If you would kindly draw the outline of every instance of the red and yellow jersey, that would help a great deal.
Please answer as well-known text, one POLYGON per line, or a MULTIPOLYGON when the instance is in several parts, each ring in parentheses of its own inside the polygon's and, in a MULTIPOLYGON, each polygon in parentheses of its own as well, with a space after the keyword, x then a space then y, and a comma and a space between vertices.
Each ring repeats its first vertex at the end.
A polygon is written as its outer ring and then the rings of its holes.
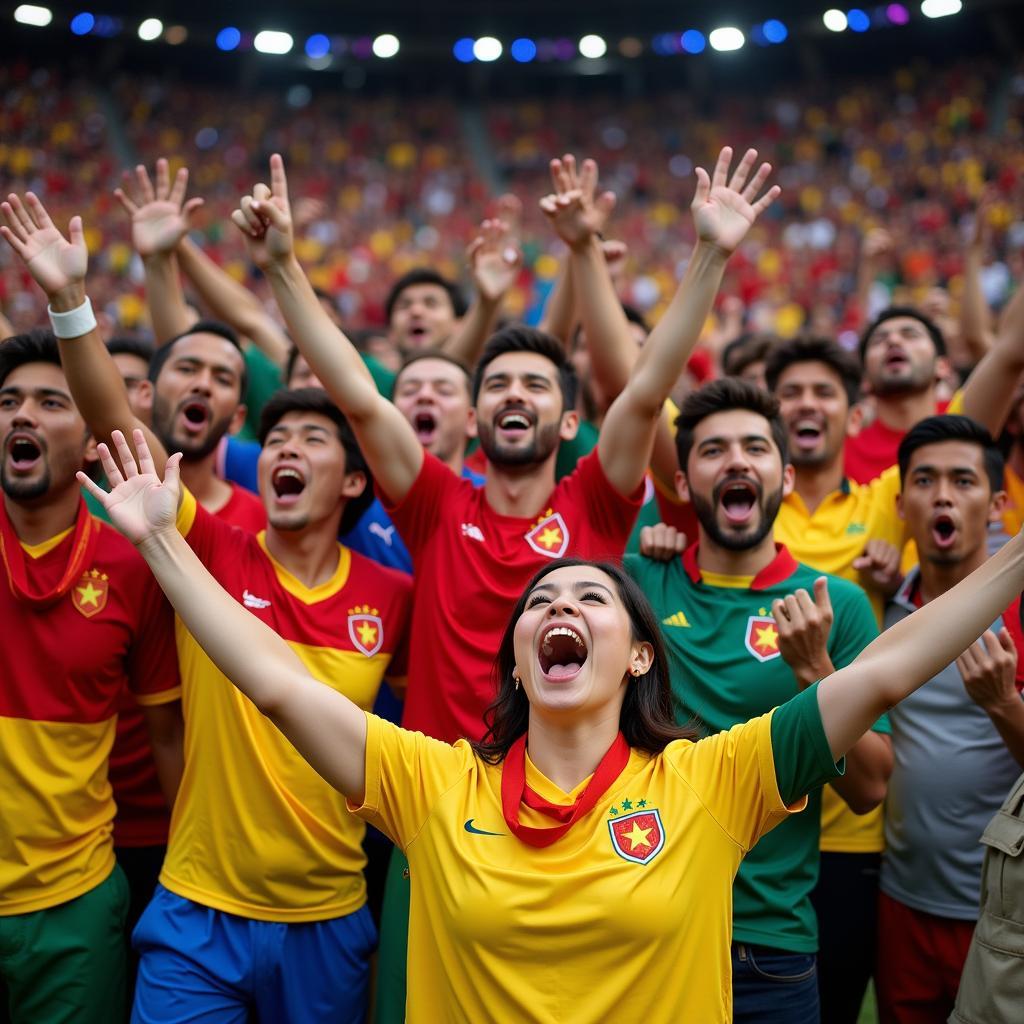
POLYGON ((630 497, 621 496, 606 478, 596 450, 580 460, 575 471, 558 483, 539 515, 529 519, 499 515, 489 506, 484 489, 456 476, 441 462, 427 452, 416 482, 398 507, 380 495, 414 561, 416 595, 411 626, 409 675, 403 725, 450 742, 463 737, 478 739, 484 731, 483 713, 495 696, 492 672, 496 652, 511 611, 531 576, 548 561, 565 556, 620 559, 640 506, 643 485, 630 497))
MULTIPOLYGON (((120 703, 115 739, 109 760, 109 775, 117 808, 114 824, 114 842, 116 847, 140 847, 166 844, 169 832, 170 812, 160 784, 151 748, 148 731, 141 708, 131 694, 126 692, 120 703)), ((255 534, 267 525, 263 503, 257 496, 232 483, 229 501, 214 513, 218 520, 255 534)))
MULTIPOLYGON (((108 778, 108 757, 113 743, 118 705, 127 686, 140 704, 159 704, 180 696, 172 613, 148 568, 131 544, 110 526, 93 519, 94 543, 84 560, 82 574, 61 597, 43 607, 21 600, 8 580, 0 580, 0 615, 6 640, 0 666, 0 916, 22 914, 55 906, 85 893, 103 881, 115 865, 111 835, 115 806, 108 778)), ((70 530, 46 543, 30 547, 5 546, 4 559, 24 559, 19 569, 37 592, 55 587, 69 565, 76 533, 70 530)))
MULTIPOLYGON (((715 1023, 731 1020, 730 952, 733 879, 741 859, 762 835, 807 801, 785 806, 777 778, 800 776, 797 792, 836 774, 817 713, 815 692, 799 703, 810 718, 790 713, 785 742, 802 767, 786 774, 774 762, 772 713, 697 743, 677 740, 655 757, 633 750, 623 771, 598 801, 563 837, 543 848, 525 844, 510 833, 503 814, 500 765, 486 764, 464 740, 450 746, 368 715, 365 797, 356 812, 390 835, 409 856, 411 885, 407 1013, 409 1022, 509 1020, 595 1022, 626 1021, 715 1023)), ((565 794, 526 759, 526 784, 550 803, 572 804, 590 780, 565 794)), ((552 820, 523 803, 518 807, 521 825, 550 828, 552 820)))
MULTIPOLYGON (((356 911, 365 902, 363 824, 346 810, 344 798, 315 772, 277 729, 221 674, 179 621, 178 637, 185 722, 185 768, 174 810, 161 884, 179 895, 218 910, 260 920, 292 922, 322 920, 356 911)), ((366 710, 372 707, 381 682, 406 628, 411 582, 407 575, 383 568, 338 544, 338 566, 331 580, 307 589, 268 553, 264 537, 229 527, 197 506, 194 496, 185 492, 177 526, 214 577, 241 604, 288 642, 314 677, 337 689, 366 710)))

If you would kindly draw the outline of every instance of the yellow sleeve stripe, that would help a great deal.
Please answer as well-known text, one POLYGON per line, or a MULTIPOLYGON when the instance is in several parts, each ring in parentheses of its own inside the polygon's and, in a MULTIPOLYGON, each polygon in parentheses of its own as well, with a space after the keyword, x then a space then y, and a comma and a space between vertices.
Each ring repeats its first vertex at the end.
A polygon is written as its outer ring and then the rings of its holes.
POLYGON ((181 499, 178 510, 176 524, 177 529, 183 537, 187 537, 194 523, 197 510, 197 502, 191 491, 183 485, 181 499))
POLYGON ((133 694, 138 705, 143 707, 154 706, 159 706, 181 698, 182 690, 181 685, 155 693, 147 694, 133 694))

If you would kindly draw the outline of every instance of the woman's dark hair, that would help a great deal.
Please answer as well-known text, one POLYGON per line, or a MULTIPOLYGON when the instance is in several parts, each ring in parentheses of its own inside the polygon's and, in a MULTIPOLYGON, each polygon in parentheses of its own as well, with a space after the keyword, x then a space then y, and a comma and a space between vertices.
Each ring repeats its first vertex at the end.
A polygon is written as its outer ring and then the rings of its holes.
POLYGON ((855 356, 842 348, 832 339, 811 336, 795 338, 781 343, 768 354, 765 372, 768 390, 775 394, 779 379, 790 366, 801 363, 818 362, 828 367, 838 376, 844 388, 850 407, 858 400, 861 382, 861 368, 855 356))
POLYGON ((472 385, 472 398, 475 405, 478 399, 488 365, 500 356, 512 352, 528 352, 540 355, 551 361, 558 373, 558 379, 563 399, 563 412, 575 409, 578 382, 575 371, 567 356, 564 344, 546 332, 515 322, 494 333, 486 344, 475 369, 472 385))
POLYGON ((905 486, 906 478, 913 453, 922 447, 933 444, 948 442, 964 442, 977 445, 982 451, 984 467, 993 494, 1004 488, 1004 458, 997 444, 984 426, 969 417, 958 415, 948 414, 928 417, 920 421, 911 428, 901 441, 898 450, 898 462, 901 486, 905 486))
POLYGON ((629 681, 620 714, 620 728, 630 747, 651 754, 661 752, 668 743, 679 739, 696 740, 701 735, 693 725, 679 726, 675 714, 676 702, 671 689, 668 664, 657 618, 639 586, 618 564, 563 557, 546 565, 533 576, 513 610, 499 647, 494 669, 498 695, 483 716, 487 731, 482 741, 473 744, 474 751, 486 762, 496 764, 501 762, 514 742, 528 730, 529 701, 522 687, 516 688, 513 677, 515 668, 514 631, 532 591, 545 576, 562 567, 589 567, 599 570, 611 578, 630 618, 634 640, 649 643, 653 649, 653 660, 647 672, 629 681))
POLYGON ((342 517, 339 532, 343 533, 353 528, 374 499, 373 477, 350 425, 344 415, 324 389, 315 387, 293 389, 281 389, 274 393, 262 409, 258 435, 261 446, 265 444, 267 436, 286 414, 293 412, 310 412, 320 414, 334 423, 345 454, 345 473, 360 472, 365 476, 366 486, 358 496, 349 499, 346 503, 342 517))

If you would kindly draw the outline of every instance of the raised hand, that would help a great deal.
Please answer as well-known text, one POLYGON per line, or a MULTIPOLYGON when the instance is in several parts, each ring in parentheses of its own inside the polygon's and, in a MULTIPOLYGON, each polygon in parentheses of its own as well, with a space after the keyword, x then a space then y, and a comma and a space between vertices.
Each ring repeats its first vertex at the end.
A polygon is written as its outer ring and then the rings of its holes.
POLYGON ((269 188, 262 183, 256 185, 251 196, 242 197, 239 208, 231 213, 231 219, 243 234, 251 258, 257 267, 265 269, 290 257, 294 249, 293 224, 288 194, 286 175, 282 157, 278 154, 273 154, 270 159, 271 184, 269 188))
POLYGON ((691 209, 699 241, 714 246, 727 255, 736 250, 759 215, 764 212, 781 192, 779 185, 772 186, 760 199, 756 198, 771 171, 771 165, 766 162, 761 164, 753 178, 748 178, 757 158, 757 151, 749 148, 729 180, 728 174, 733 154, 731 147, 721 149, 713 174, 710 178, 704 168, 696 167, 697 185, 691 209))
POLYGON ((467 249, 467 257, 475 285, 482 298, 491 303, 499 302, 515 282, 522 264, 522 253, 507 224, 503 220, 483 220, 477 236, 467 249))
POLYGON ((884 596, 892 596, 899 588, 903 579, 900 569, 901 557, 900 549, 885 541, 876 538, 868 541, 861 555, 854 559, 852 566, 860 572, 865 582, 884 596))
POLYGON ((778 634, 779 651, 794 673, 802 690, 834 670, 827 648, 827 643, 834 615, 829 596, 826 577, 820 577, 815 581, 813 598, 802 588, 784 598, 773 601, 772 612, 778 634))
POLYGON ((84 283, 88 262, 88 254, 85 242, 81 218, 75 215, 69 223, 69 238, 65 238, 53 223, 43 205, 34 193, 28 192, 23 203, 16 194, 10 194, 0 207, 5 223, 0 226, 0 233, 23 262, 31 275, 51 300, 56 296, 67 292, 84 293, 84 283))
POLYGON ((594 160, 586 159, 578 173, 574 155, 567 154, 561 159, 553 159, 550 164, 554 192, 542 198, 539 205, 560 237, 572 248, 580 248, 588 243, 593 236, 601 234, 617 200, 613 192, 596 193, 598 169, 594 160))
POLYGON ((133 440, 140 459, 137 463, 123 433, 115 429, 112 438, 123 472, 113 457, 107 443, 97 445, 101 464, 111 488, 107 492, 80 471, 77 475, 79 482, 101 503, 114 525, 136 546, 161 533, 175 530, 180 494, 179 465, 182 453, 173 454, 167 461, 164 480, 160 480, 142 430, 133 431, 133 440))
MULTIPOLYGON (((121 187, 115 190, 114 195, 131 218, 133 246, 142 258, 173 252, 188 230, 191 216, 203 203, 204 199, 196 197, 185 201, 189 172, 184 166, 178 170, 171 184, 168 161, 161 157, 156 163, 156 183, 155 188, 145 167, 140 164, 135 168, 136 196, 131 198, 121 187)), ((125 181, 130 180, 130 173, 125 171, 125 181)))
POLYGON ((1003 627, 999 631, 998 635, 989 630, 956 660, 967 695, 978 705, 984 709, 998 710, 1002 706, 1012 707, 1020 702, 1020 697, 1016 689, 1015 680, 1018 656, 1013 640, 1007 629, 1003 627))
POLYGON ((639 550, 642 555, 655 561, 663 562, 670 561, 681 554, 685 550, 687 543, 687 536, 670 525, 660 522, 654 525, 642 527, 639 540, 639 550))

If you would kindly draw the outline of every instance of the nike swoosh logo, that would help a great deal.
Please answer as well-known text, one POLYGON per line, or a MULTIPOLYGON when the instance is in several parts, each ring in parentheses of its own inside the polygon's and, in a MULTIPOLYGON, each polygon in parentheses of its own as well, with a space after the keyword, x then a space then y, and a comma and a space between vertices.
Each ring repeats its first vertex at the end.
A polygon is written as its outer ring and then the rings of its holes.
POLYGON ((477 828, 474 824, 474 819, 470 818, 464 824, 464 830, 472 834, 492 836, 499 836, 504 834, 502 833, 497 833, 484 830, 477 828))

